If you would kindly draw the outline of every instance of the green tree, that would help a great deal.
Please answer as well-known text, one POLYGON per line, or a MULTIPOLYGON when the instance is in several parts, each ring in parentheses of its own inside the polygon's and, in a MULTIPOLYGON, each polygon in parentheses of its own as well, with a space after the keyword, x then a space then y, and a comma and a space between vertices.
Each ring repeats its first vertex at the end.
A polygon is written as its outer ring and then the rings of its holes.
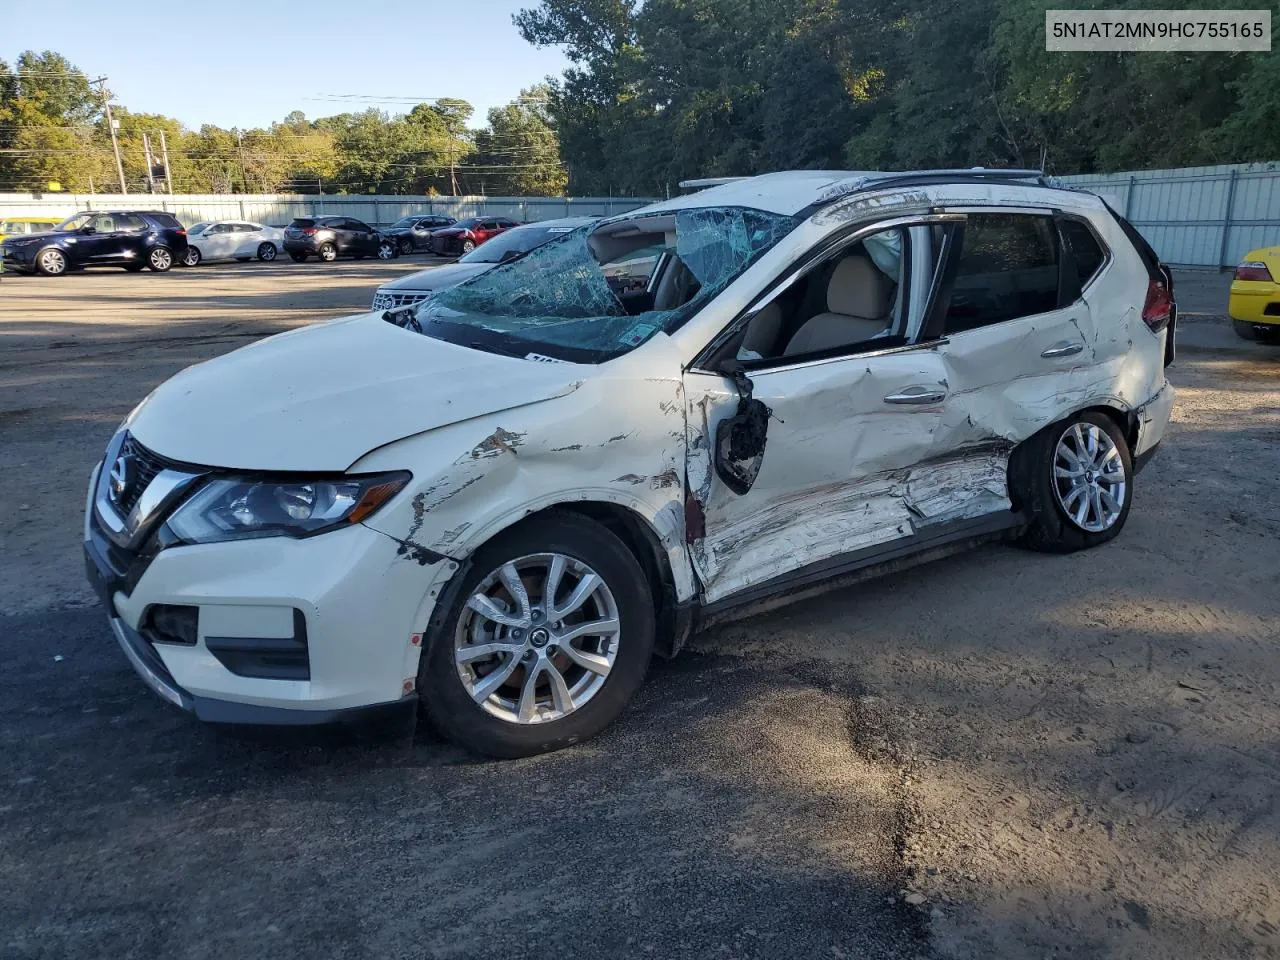
POLYGON ((470 164, 462 170, 469 187, 491 195, 516 195, 555 196, 563 194, 567 183, 567 175, 561 162, 558 137, 547 111, 549 90, 545 84, 521 92, 519 98, 506 106, 489 110, 487 127, 475 135, 476 152, 470 164))

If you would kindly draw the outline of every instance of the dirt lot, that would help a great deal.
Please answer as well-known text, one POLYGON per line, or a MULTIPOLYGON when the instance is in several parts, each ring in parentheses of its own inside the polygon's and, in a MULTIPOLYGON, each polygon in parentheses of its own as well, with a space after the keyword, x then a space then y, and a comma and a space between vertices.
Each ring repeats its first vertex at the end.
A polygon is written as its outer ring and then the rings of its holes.
POLYGON ((579 749, 520 763, 477 762, 442 744, 227 734, 198 726, 147 692, 118 653, 81 579, 78 534, 86 476, 116 424, 151 387, 178 369, 268 333, 363 307, 378 281, 425 265, 419 257, 387 264, 232 266, 135 276, 114 272, 0 282, 0 474, 8 484, 0 527, 0 890, 0 957, 428 956, 1185 957, 1280 956, 1280 349, 1237 342, 1218 315, 1225 285, 1212 274, 1179 277, 1184 317, 1173 426, 1160 455, 1140 478, 1127 530, 1098 551, 1056 559, 996 545, 703 635, 686 659, 656 667, 638 705, 607 735, 579 749))

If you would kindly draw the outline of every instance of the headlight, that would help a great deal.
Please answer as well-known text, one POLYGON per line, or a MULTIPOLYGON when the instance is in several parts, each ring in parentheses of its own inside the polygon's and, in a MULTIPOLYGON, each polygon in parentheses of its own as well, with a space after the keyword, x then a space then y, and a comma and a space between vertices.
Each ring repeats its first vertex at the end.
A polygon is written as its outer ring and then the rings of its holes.
POLYGON ((275 536, 306 537, 356 523, 370 516, 404 487, 411 477, 410 473, 398 472, 380 475, 323 480, 271 481, 228 478, 213 480, 180 506, 168 520, 167 526, 180 542, 192 544, 275 536))

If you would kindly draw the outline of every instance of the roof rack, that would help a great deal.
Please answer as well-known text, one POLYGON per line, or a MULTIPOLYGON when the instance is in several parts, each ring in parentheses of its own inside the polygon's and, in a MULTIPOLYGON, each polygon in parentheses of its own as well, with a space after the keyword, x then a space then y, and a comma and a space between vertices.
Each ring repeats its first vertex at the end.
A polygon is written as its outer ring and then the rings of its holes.
POLYGON ((750 178, 742 176, 729 176, 725 177, 716 177, 692 179, 680 181, 677 185, 682 189, 702 189, 717 186, 750 178))

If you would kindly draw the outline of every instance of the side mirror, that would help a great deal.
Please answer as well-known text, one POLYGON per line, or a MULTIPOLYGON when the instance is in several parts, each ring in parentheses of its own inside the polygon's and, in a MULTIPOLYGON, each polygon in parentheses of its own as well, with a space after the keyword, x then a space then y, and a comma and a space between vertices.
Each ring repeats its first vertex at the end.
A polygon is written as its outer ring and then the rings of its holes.
POLYGON ((768 423, 771 411, 764 403, 751 396, 753 386, 739 362, 730 360, 721 364, 718 372, 733 379, 739 393, 738 409, 734 414, 721 420, 717 425, 714 452, 714 465, 718 476, 733 493, 743 496, 751 489, 761 470, 766 443, 768 423))

